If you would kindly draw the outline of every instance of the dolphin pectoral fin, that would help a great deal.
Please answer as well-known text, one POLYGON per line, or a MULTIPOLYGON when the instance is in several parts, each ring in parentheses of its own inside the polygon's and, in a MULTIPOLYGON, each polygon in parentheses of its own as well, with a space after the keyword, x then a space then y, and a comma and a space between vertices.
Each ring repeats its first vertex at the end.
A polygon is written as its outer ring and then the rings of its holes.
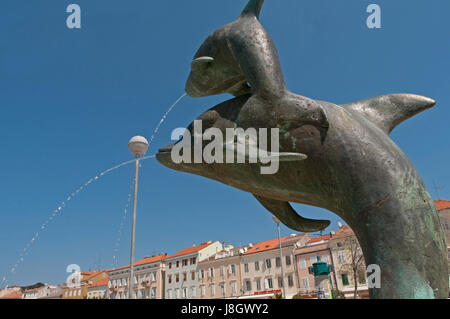
POLYGON ((239 143, 228 143, 224 145, 223 151, 225 155, 230 152, 234 155, 235 160, 237 158, 245 159, 246 162, 253 163, 261 162, 266 163, 270 161, 290 162, 295 161, 301 161, 307 159, 308 157, 307 155, 300 153, 278 152, 268 152, 259 150, 257 147, 251 146, 246 145, 245 152, 241 152, 244 147, 243 145, 239 143))
POLYGON ((268 210, 280 220, 283 224, 292 229, 297 231, 306 232, 313 232, 322 230, 329 226, 330 221, 326 220, 315 220, 309 219, 299 216, 296 212, 288 202, 280 201, 254 195, 255 198, 268 210))
POLYGON ((434 106, 436 102, 433 99, 418 95, 410 94, 390 94, 366 99, 342 105, 345 109, 354 111, 362 115, 375 124, 385 132, 388 134, 399 124, 405 120, 421 112, 434 106))

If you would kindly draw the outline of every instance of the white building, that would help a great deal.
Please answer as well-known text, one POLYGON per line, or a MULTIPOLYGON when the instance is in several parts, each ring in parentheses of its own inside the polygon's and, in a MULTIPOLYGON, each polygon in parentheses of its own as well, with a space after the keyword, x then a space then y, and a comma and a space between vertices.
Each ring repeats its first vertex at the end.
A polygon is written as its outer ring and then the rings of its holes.
POLYGON ((52 285, 46 284, 44 286, 24 291, 22 297, 22 299, 60 299, 62 295, 63 289, 62 287, 56 285, 52 285))
POLYGON ((165 294, 165 299, 195 299, 199 298, 198 283, 198 262, 202 261, 214 255, 218 252, 223 250, 223 246, 219 241, 214 242, 208 241, 209 242, 204 242, 198 246, 194 245, 194 246, 182 250, 166 259, 165 294))

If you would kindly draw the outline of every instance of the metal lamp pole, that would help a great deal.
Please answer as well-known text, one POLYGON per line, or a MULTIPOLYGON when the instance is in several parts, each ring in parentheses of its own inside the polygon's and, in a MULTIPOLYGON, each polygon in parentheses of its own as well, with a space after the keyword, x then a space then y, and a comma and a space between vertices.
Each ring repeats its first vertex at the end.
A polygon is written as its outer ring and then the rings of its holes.
POLYGON ((281 269, 282 275, 281 280, 283 295, 284 298, 286 298, 285 288, 284 279, 284 271, 282 255, 282 250, 280 232, 280 220, 276 217, 274 215, 273 220, 277 225, 278 238, 280 255, 280 259, 281 269))
POLYGON ((132 290, 133 292, 133 286, 134 264, 135 242, 136 215, 137 195, 138 182, 139 164, 139 157, 145 154, 149 146, 148 142, 144 137, 140 136, 135 136, 129 141, 128 146, 131 152, 135 155, 136 159, 135 171, 134 192, 133 210, 132 227, 131 249, 130 264, 130 274, 129 285, 128 298, 133 300, 132 290))

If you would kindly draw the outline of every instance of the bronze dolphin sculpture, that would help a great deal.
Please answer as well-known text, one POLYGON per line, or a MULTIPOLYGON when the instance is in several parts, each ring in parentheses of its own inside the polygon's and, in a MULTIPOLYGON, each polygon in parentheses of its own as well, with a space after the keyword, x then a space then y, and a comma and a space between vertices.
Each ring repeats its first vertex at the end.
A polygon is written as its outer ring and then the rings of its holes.
POLYGON ((259 164, 173 163, 170 154, 173 145, 161 148, 156 157, 161 164, 176 170, 204 176, 253 194, 259 202, 287 226, 295 230, 309 232, 326 228, 330 222, 303 218, 294 211, 289 202, 302 203, 327 209, 339 215, 354 231, 361 245, 366 263, 379 265, 381 270, 381 288, 370 288, 370 298, 448 298, 447 248, 443 229, 434 203, 417 171, 399 147, 389 138, 389 134, 398 124, 414 115, 435 105, 435 101, 426 97, 410 94, 394 94, 376 97, 343 105, 314 100, 290 92, 286 87, 276 49, 270 37, 259 21, 259 14, 264 0, 250 0, 238 19, 212 33, 200 47, 193 60, 186 90, 190 96, 197 97, 231 92, 235 97, 216 106, 199 116, 203 123, 203 130, 213 127, 223 130, 234 127, 249 128, 280 128, 280 151, 307 155, 296 160, 281 162, 277 173, 272 175, 260 175, 259 164))

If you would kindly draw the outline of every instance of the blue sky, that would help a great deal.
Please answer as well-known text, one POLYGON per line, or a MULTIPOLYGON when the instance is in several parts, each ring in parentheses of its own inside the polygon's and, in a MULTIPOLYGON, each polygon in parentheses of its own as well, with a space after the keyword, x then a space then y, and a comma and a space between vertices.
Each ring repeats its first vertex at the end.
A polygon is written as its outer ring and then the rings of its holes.
MULTIPOLYGON (((66 266, 77 263, 85 270, 98 266, 106 268, 111 266, 119 229, 133 177, 134 165, 125 166, 95 181, 75 197, 39 236, 13 275, 9 271, 29 241, 58 206, 75 190, 102 171, 132 158, 126 145, 130 137, 139 134, 149 138, 164 112, 183 92, 191 60, 196 50, 210 32, 236 18, 247 1, 208 0, 184 1, 50 0, 44 1, 4 0, 0 3, 0 195, 0 280, 5 273, 10 284, 30 284, 40 281, 61 284, 67 277, 66 266), (82 30, 69 30, 66 26, 66 6, 71 3, 78 3, 82 10, 82 30)), ((421 174, 433 197, 437 200, 436 185, 441 199, 450 199, 450 172, 448 168, 450 127, 448 120, 450 113, 450 49, 448 15, 450 4, 448 0, 418 1, 357 0, 337 1, 266 0, 260 19, 277 46, 288 88, 299 94, 340 104, 387 93, 414 93, 432 97, 438 102, 435 107, 401 124, 392 134, 393 139, 409 157, 421 174), (371 3, 379 4, 382 11, 382 30, 369 30, 366 26, 366 7, 371 3)), ((172 171, 151 160, 143 162, 140 178, 136 242, 136 258, 163 252, 170 254, 188 246, 208 240, 226 241, 238 245, 274 238, 277 232, 269 213, 249 194, 201 177, 172 171)), ((150 148, 149 155, 170 142, 170 132, 177 127, 184 127, 205 110, 230 97, 224 95, 198 99, 185 97, 167 118, 150 148)), ((306 217, 332 219, 329 230, 337 228, 338 217, 324 210, 301 205, 294 205, 306 217)), ((120 265, 128 264, 131 220, 127 217, 118 255, 120 265)), ((294 232, 282 226, 282 235, 294 232)))

